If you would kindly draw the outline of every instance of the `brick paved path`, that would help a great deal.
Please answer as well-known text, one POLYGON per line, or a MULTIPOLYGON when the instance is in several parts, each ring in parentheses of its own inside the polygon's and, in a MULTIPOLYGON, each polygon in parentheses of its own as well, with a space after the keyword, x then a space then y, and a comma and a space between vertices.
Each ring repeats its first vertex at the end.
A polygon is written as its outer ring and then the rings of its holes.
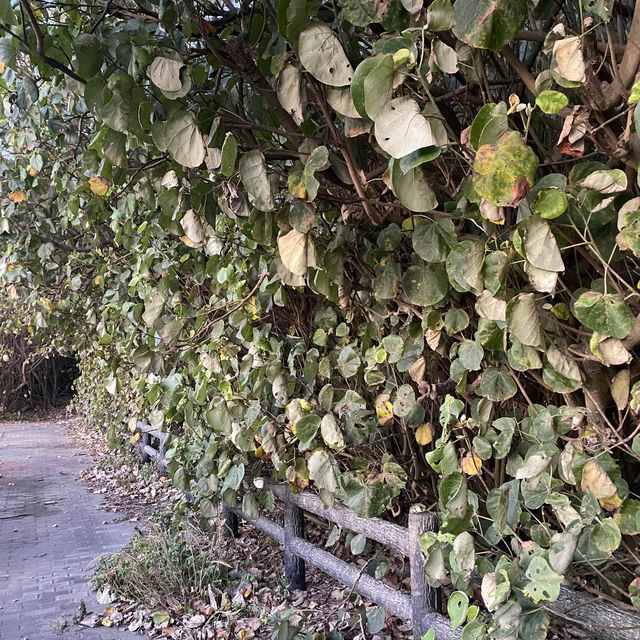
POLYGON ((140 639, 140 635, 106 628, 89 629, 72 625, 72 618, 82 599, 89 610, 97 613, 106 607, 97 603, 89 585, 94 560, 102 554, 118 550, 127 542, 134 530, 129 523, 118 523, 116 514, 97 510, 102 498, 88 493, 75 479, 76 474, 91 463, 89 456, 79 453, 65 437, 61 426, 49 423, 0 423, 0 640, 47 640, 62 638, 95 640, 140 639), (58 620, 65 620, 69 625, 61 635, 56 635, 52 627, 58 620))

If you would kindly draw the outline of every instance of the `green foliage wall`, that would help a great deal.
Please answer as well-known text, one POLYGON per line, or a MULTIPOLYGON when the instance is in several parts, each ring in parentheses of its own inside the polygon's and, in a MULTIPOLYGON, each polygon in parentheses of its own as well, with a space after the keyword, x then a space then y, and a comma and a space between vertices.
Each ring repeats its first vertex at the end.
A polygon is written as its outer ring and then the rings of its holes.
POLYGON ((169 473, 180 488, 190 485, 204 517, 223 499, 255 513, 273 501, 245 478, 268 474, 298 489, 311 485, 328 505, 339 499, 359 515, 403 518, 412 503, 441 511, 441 530, 423 539, 427 575, 434 586, 450 579, 457 591, 448 608, 466 638, 545 638, 548 620, 543 603, 557 598, 563 575, 587 576, 612 597, 638 603, 637 540, 640 531, 638 405, 640 202, 638 195, 638 50, 624 44, 640 36, 640 19, 626 2, 470 0, 258 1, 236 4, 166 0, 88 5, 0 0, 0 56, 4 115, 1 122, 0 279, 12 325, 45 345, 77 350, 83 357, 82 399, 111 420, 111 436, 127 437, 130 421, 142 416, 172 434, 169 473), (474 567, 482 574, 483 613, 469 607, 474 567))

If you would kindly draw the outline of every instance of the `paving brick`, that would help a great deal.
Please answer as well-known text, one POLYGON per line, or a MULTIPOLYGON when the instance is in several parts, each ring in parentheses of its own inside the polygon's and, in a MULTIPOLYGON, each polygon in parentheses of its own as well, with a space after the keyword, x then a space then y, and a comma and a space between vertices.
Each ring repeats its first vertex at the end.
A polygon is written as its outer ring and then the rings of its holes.
POLYGON ((74 449, 59 425, 48 423, 0 423, 0 640, 54 640, 64 639, 101 640, 134 640, 142 636, 122 630, 106 629, 89 629, 72 626, 72 619, 82 599, 91 612, 103 611, 90 588, 93 561, 101 554, 114 552, 126 544, 133 533, 133 526, 127 522, 120 522, 117 515, 100 509, 102 496, 88 493, 75 478, 80 471, 91 463, 90 458, 74 449), (58 620, 68 623, 62 635, 54 633, 53 626, 58 620))

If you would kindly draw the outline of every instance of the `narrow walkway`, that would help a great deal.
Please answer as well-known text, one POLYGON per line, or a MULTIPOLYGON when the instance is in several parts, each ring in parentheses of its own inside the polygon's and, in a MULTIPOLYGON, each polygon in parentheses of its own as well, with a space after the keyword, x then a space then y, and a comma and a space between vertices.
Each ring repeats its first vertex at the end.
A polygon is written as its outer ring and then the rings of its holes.
POLYGON ((83 599, 89 611, 102 612, 106 606, 98 604, 89 584, 95 560, 102 554, 116 551, 124 545, 133 533, 133 527, 128 523, 118 523, 116 514, 98 510, 102 497, 87 492, 75 479, 76 475, 92 462, 90 457, 75 450, 59 425, 48 423, 0 423, 0 640, 48 640, 61 638, 96 640, 118 640, 142 638, 136 634, 102 627, 93 629, 73 626, 72 619, 83 599), (61 620, 68 625, 61 630, 61 620))

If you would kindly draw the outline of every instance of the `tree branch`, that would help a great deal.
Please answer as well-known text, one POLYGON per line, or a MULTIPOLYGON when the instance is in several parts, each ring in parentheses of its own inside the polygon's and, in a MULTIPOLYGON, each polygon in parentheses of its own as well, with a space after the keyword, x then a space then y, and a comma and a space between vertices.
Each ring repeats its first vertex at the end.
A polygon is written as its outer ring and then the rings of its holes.
POLYGON ((19 0, 21 6, 26 13, 29 21, 34 32, 36 40, 36 51, 43 61, 50 66, 60 71, 75 80, 83 84, 87 84, 86 80, 80 76, 72 69, 65 66, 58 61, 48 56, 44 52, 44 38, 32 8, 27 0, 19 0))

